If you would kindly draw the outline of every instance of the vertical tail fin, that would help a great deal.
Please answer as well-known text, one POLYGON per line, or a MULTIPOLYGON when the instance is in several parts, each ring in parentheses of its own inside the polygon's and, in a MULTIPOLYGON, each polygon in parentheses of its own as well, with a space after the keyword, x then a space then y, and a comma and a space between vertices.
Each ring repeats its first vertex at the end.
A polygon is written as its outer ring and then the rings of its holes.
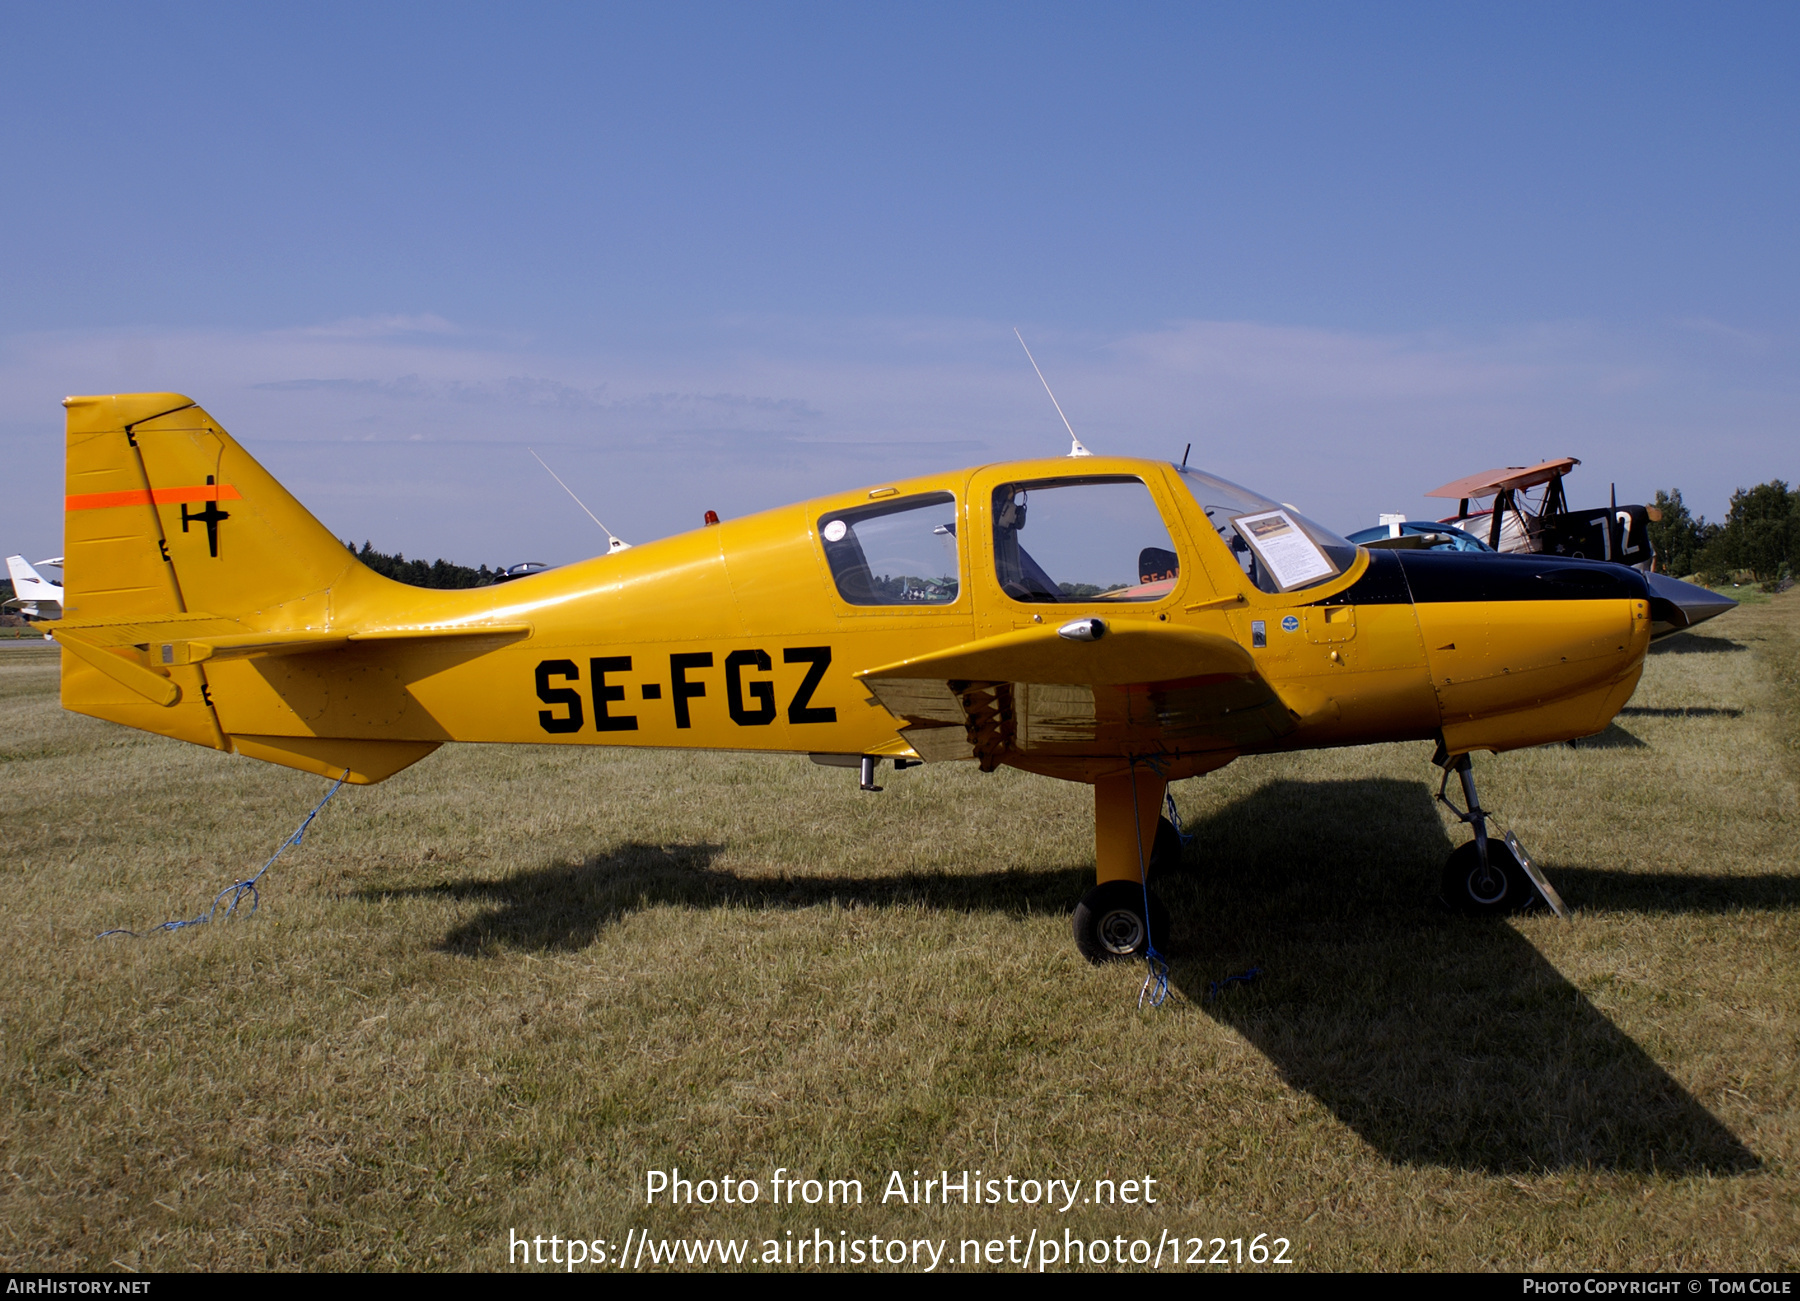
POLYGON ((65 613, 71 620, 90 621, 202 612, 223 617, 280 610, 279 622, 292 627, 325 621, 330 584, 354 564, 344 547, 199 406, 181 395, 164 393, 67 398, 65 613))
POLYGON ((195 633, 304 631, 328 628, 346 587, 378 591, 387 581, 371 573, 198 405, 178 393, 71 397, 65 401, 67 433, 63 620, 54 633, 63 646, 63 707, 160 734, 332 776, 348 771, 353 782, 378 781, 435 749, 437 742, 317 737, 276 697, 274 714, 227 734, 211 696, 206 666, 171 653, 177 627, 195 633))

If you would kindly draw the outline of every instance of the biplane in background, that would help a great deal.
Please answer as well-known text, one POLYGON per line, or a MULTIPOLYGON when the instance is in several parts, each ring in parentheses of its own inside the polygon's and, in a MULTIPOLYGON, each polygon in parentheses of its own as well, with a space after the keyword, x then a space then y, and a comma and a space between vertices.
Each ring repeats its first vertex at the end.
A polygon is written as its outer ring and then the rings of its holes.
POLYGON ((1514 554, 1547 554, 1625 564, 1650 573, 1655 558, 1648 531, 1650 521, 1662 518, 1656 508, 1639 505, 1617 506, 1616 495, 1609 506, 1571 512, 1562 481, 1580 460, 1564 456, 1532 466, 1498 468, 1465 477, 1428 492, 1425 496, 1459 501, 1457 514, 1437 521, 1480 538, 1493 551, 1514 554), (1471 509, 1471 505, 1492 497, 1488 506, 1471 509), (1529 493, 1540 487, 1542 491, 1534 502, 1529 493))
POLYGON ((1243 754, 1410 740, 1435 742, 1437 763, 1460 776, 1475 837, 1445 867, 1445 898, 1466 911, 1508 912, 1533 898, 1529 865, 1487 835, 1468 756, 1581 737, 1602 730, 1635 689, 1655 622, 1681 622, 1714 598, 1680 582, 1652 591, 1636 570, 1557 557, 1362 549, 1272 499, 1169 461, 1087 455, 978 466, 832 494, 482 588, 437 591, 404 586, 367 570, 202 409, 180 394, 155 393, 67 399, 66 617, 58 623, 64 707, 182 740, 352 782, 381 782, 450 741, 686 747, 803 754, 858 770, 862 789, 875 789, 876 765, 972 761, 984 772, 1005 766, 1094 787, 1096 883, 1073 912, 1076 944, 1093 961, 1144 953, 1160 920, 1145 880, 1179 850, 1161 812, 1167 783, 1217 769, 1243 754))

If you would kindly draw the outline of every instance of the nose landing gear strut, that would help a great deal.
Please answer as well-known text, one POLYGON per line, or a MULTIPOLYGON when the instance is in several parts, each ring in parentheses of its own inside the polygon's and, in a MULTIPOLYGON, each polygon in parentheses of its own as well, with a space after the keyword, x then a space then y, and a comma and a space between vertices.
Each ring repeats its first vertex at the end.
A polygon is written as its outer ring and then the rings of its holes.
POLYGON ((1453 851, 1445 865, 1441 885, 1444 901, 1454 910, 1473 915, 1503 915, 1523 911, 1539 898, 1559 917, 1567 921, 1569 914, 1567 907, 1509 829, 1499 842, 1490 837, 1487 822, 1488 812, 1480 807, 1469 754, 1464 753, 1451 758, 1441 748, 1434 761, 1445 769, 1437 799, 1451 809, 1461 821, 1471 826, 1475 839, 1453 851), (1459 808, 1446 794, 1451 771, 1457 773, 1462 786, 1466 808, 1459 808))

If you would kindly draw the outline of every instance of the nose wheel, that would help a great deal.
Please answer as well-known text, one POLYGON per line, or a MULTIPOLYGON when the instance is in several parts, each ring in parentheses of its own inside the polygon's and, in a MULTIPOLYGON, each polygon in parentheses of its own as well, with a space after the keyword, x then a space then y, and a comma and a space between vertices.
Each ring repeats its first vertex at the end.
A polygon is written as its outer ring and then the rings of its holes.
POLYGON ((1473 829, 1474 839, 1453 851, 1445 865, 1440 888, 1445 902, 1451 909, 1468 915, 1493 916, 1522 912, 1540 899, 1559 917, 1567 921, 1569 914, 1559 895, 1529 858, 1510 831, 1501 840, 1491 838, 1487 829, 1487 812, 1480 807, 1469 756, 1465 753, 1451 760, 1440 750, 1439 762, 1446 770, 1437 798, 1473 829), (1460 777, 1467 809, 1458 809, 1446 795, 1449 776, 1453 771, 1460 777))
POLYGON ((1469 842, 1454 850, 1444 866, 1441 889, 1444 900, 1453 910, 1471 915, 1503 915, 1521 911, 1533 901, 1535 892, 1522 867, 1504 842, 1488 840, 1485 863, 1475 842, 1469 842))

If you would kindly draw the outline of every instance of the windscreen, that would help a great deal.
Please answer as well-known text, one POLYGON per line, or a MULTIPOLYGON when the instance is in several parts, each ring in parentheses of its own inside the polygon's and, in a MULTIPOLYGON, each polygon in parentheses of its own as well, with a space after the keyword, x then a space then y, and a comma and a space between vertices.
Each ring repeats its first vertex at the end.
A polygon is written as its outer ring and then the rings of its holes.
POLYGON ((1346 571, 1355 561, 1358 547, 1293 509, 1205 472, 1176 466, 1179 479, 1193 496, 1249 580, 1261 591, 1275 593, 1294 591, 1327 582, 1346 571))

